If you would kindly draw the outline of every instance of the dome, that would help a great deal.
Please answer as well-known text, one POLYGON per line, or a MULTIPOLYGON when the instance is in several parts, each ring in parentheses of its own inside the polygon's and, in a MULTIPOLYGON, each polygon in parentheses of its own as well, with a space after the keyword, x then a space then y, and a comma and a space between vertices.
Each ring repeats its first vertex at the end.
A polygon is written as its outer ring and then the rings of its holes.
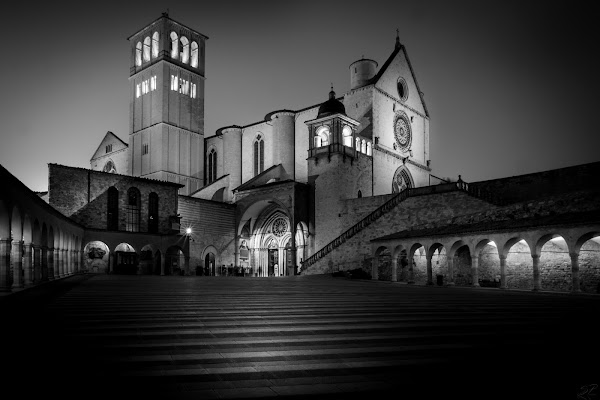
POLYGON ((344 105, 340 101, 335 98, 335 93, 332 89, 329 93, 329 99, 320 106, 318 112, 317 118, 320 118, 339 113, 346 115, 344 105))

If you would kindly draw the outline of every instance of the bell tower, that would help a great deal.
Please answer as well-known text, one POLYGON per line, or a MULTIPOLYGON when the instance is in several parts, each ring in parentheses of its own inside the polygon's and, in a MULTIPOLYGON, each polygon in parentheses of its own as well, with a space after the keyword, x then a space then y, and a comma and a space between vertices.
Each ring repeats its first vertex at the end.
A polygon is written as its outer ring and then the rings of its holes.
POLYGON ((179 194, 189 195, 203 186, 204 119, 205 44, 208 37, 170 18, 166 12, 161 17, 138 31, 128 38, 131 51, 129 84, 130 88, 129 159, 129 171, 131 175, 144 177, 179 183, 184 185, 179 194))

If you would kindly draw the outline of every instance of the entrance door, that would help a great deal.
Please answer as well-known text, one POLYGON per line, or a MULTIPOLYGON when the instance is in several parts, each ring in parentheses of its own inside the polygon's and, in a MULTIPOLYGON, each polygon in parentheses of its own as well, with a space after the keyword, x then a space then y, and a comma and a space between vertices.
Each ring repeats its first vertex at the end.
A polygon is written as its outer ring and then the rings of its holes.
POLYGON ((214 275, 215 261, 215 257, 213 253, 208 253, 205 258, 205 262, 204 275, 211 276, 209 275, 214 275))
POLYGON ((278 249, 269 249, 268 252, 269 252, 268 263, 268 276, 274 276, 275 272, 275 265, 278 264, 278 257, 279 257, 278 253, 278 249))

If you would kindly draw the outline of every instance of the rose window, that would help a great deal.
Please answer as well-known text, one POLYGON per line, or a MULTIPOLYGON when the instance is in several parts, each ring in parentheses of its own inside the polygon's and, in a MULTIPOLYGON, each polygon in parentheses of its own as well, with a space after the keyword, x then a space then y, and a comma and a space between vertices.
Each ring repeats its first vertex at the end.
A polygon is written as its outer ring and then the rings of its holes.
POLYGON ((284 235, 287 231, 287 222, 286 220, 282 218, 277 218, 273 223, 272 231, 274 235, 280 237, 284 235))
POLYGON ((411 136, 410 127, 406 120, 401 117, 397 117, 394 126, 394 134, 396 143, 398 147, 403 150, 408 149, 410 146, 411 140, 411 136))

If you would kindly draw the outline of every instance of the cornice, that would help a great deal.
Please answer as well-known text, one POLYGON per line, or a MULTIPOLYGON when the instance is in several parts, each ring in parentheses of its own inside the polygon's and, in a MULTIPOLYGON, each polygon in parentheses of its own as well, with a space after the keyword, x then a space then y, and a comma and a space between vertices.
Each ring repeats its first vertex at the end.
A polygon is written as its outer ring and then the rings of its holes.
POLYGON ((415 161, 411 159, 407 156, 408 157, 402 157, 402 156, 384 148, 377 144, 372 146, 374 151, 376 150, 388 155, 389 155, 400 160, 404 163, 408 163, 419 168, 424 170, 428 172, 431 172, 431 168, 430 168, 415 161))
POLYGON ((395 103, 404 107, 416 114, 426 119, 429 119, 429 117, 421 112, 409 106, 404 102, 400 101, 401 100, 383 90, 375 86, 375 90, 377 91, 388 98, 394 101, 395 103))

